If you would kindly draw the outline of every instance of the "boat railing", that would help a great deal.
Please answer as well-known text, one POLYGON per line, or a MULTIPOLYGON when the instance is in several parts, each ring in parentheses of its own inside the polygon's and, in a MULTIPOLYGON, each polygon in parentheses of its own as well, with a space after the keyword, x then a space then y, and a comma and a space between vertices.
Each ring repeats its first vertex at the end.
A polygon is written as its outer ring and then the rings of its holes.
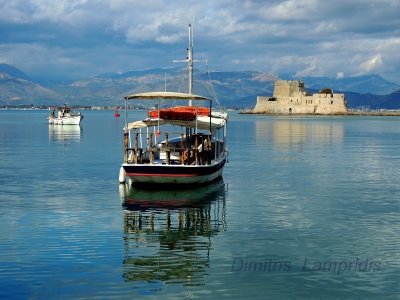
POLYGON ((150 133, 147 140, 147 145, 143 148, 139 146, 139 134, 135 132, 134 137, 133 148, 129 142, 129 133, 124 134, 125 163, 133 164, 154 164, 177 165, 210 165, 212 159, 218 157, 221 153, 222 146, 220 141, 212 141, 212 138, 210 134, 192 134, 189 139, 182 133, 179 140, 174 139, 173 142, 170 142, 168 133, 165 133, 165 139, 163 142, 156 144, 153 141, 153 133, 150 133))

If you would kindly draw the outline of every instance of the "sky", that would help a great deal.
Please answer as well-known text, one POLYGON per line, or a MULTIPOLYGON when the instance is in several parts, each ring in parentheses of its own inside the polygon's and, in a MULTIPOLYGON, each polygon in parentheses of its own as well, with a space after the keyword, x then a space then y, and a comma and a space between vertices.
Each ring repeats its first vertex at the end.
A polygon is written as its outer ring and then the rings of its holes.
POLYGON ((276 75, 289 74, 295 78, 310 76, 324 76, 341 78, 360 75, 377 74, 390 81, 400 85, 400 0, 243 0, 186 1, 132 0, 0 0, 0 62, 13 65, 33 77, 60 79, 75 79, 95 76, 100 74, 157 68, 168 68, 177 67, 173 60, 186 58, 186 50, 188 42, 188 24, 193 22, 194 34, 194 57, 199 60, 207 60, 209 69, 215 71, 258 71, 276 75))

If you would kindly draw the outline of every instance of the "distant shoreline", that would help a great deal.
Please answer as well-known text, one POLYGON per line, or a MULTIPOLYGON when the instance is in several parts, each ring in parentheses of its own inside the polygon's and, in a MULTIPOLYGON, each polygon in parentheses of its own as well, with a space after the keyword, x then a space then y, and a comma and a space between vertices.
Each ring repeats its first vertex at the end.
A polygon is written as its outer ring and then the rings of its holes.
POLYGON ((397 117, 400 116, 400 110, 393 110, 371 111, 347 111, 346 113, 324 114, 282 114, 260 113, 255 113, 251 110, 247 110, 239 112, 239 114, 246 114, 261 115, 282 116, 393 116, 397 117))
MULTIPOLYGON (((44 111, 48 111, 59 106, 45 106, 39 105, 41 106, 0 106, 0 111, 3 110, 27 110, 34 111, 32 110, 44 111)), ((70 108, 74 110, 83 110, 102 111, 102 110, 109 111, 113 111, 117 108, 114 106, 77 106, 71 105, 70 108)), ((129 110, 146 110, 150 108, 138 107, 130 107, 129 110)), ((124 109, 120 107, 119 110, 120 110, 124 109)))
MULTIPOLYGON (((239 111, 239 114, 259 115, 282 116, 391 116, 400 117, 400 110, 377 110, 373 111, 367 110, 350 110, 345 113, 325 114, 283 114, 261 113, 254 113, 252 109, 237 109, 227 108, 227 111, 239 111)), ((21 106, 14 106, 2 105, 0 107, 0 111, 11 110, 37 110, 46 111, 50 110, 52 106, 48 106, 44 105, 36 106, 25 105, 21 106)), ((103 110, 108 111, 114 111, 116 107, 106 106, 69 106, 75 110, 84 110, 99 111, 103 110)), ((133 110, 148 110, 148 107, 130 107, 128 110, 132 111, 133 110)))

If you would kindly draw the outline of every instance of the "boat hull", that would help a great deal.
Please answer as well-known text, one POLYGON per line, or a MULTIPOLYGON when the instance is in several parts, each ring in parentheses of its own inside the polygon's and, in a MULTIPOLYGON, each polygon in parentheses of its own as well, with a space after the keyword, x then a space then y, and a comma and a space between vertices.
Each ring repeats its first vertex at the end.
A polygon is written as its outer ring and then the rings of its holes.
POLYGON ((56 125, 79 125, 83 117, 84 116, 80 115, 78 116, 67 117, 53 118, 49 118, 49 124, 56 125))
POLYGON ((150 164, 146 165, 140 164, 124 164, 122 165, 125 171, 126 175, 130 180, 133 185, 179 185, 187 185, 204 184, 215 180, 221 177, 226 160, 226 158, 224 158, 219 161, 209 165, 166 165, 150 164))

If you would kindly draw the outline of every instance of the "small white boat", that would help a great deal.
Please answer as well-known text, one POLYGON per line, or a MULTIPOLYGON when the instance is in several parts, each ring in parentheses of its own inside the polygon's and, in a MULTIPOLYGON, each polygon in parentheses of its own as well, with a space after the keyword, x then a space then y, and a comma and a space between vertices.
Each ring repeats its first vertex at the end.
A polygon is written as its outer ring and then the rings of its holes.
POLYGON ((82 119, 83 119, 83 115, 79 112, 75 112, 71 111, 70 107, 69 107, 65 105, 63 107, 55 108, 57 109, 52 109, 52 111, 48 118, 48 123, 54 125, 79 125, 82 119))
POLYGON ((189 74, 189 93, 171 92, 152 92, 142 93, 125 96, 124 160, 121 167, 119 179, 120 183, 128 182, 133 185, 137 185, 154 187, 162 185, 199 185, 214 181, 221 177, 224 166, 227 160, 226 137, 227 132, 226 128, 228 117, 226 113, 214 111, 212 107, 212 100, 206 97, 192 94, 192 72, 193 66, 191 36, 190 30, 188 54, 187 59, 189 74), (150 101, 158 101, 157 108, 149 111, 146 118, 132 122, 128 122, 128 102, 133 100, 150 101), (174 103, 178 101, 182 101, 188 105, 160 107, 161 103, 174 103))

